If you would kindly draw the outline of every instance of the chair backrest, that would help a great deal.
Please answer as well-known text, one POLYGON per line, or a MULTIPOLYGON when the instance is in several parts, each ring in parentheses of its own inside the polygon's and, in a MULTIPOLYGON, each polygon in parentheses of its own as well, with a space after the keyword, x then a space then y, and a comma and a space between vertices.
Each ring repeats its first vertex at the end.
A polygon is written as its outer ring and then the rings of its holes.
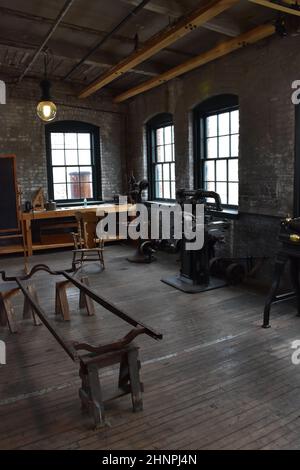
POLYGON ((97 240, 96 229, 98 221, 98 218, 95 212, 76 212, 75 216, 78 223, 78 232, 81 239, 83 240, 84 248, 88 249, 97 248, 97 240))

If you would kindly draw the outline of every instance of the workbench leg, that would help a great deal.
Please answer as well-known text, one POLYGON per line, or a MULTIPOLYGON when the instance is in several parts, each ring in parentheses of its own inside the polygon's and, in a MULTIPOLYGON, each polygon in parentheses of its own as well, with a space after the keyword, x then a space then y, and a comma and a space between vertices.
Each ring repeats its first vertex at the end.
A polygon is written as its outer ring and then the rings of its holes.
POLYGON ((139 374, 140 367, 140 363, 139 358, 138 349, 133 349, 128 351, 128 362, 130 381, 133 410, 134 412, 143 411, 142 389, 142 385, 140 381, 140 372, 139 374))
POLYGON ((281 278, 284 271, 285 265, 288 260, 287 256, 279 254, 276 260, 273 278, 272 285, 271 289, 267 298, 264 310, 263 321, 262 328, 270 328, 269 320, 270 322, 270 311, 272 303, 276 296, 277 291, 279 287, 281 278))
POLYGON ((33 255, 33 249, 32 238, 31 225, 31 221, 30 219, 26 219, 25 222, 25 234, 26 244, 28 256, 29 257, 33 255))

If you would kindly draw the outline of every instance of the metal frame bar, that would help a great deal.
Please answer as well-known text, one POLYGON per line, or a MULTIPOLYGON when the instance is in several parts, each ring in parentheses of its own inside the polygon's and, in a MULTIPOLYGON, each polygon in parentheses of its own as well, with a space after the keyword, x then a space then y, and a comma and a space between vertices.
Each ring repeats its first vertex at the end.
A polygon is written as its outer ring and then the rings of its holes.
POLYGON ((18 83, 20 83, 31 68, 36 61, 38 57, 53 35, 65 16, 76 0, 67 0, 55 21, 53 25, 50 29, 42 43, 36 51, 31 60, 22 73, 18 79, 18 83))
POLYGON ((0 271, 0 274, 3 280, 9 282, 16 282, 19 286, 23 293, 28 299, 30 304, 41 320, 57 340, 63 347, 73 360, 75 360, 73 356, 73 349, 67 347, 64 340, 56 331, 49 321, 46 319, 45 314, 41 308, 26 290, 22 282, 30 279, 35 274, 40 271, 44 271, 51 275, 57 276, 58 275, 63 276, 83 293, 84 293, 97 303, 130 325, 144 329, 144 333, 157 340, 162 339, 163 335, 157 332, 120 309, 106 299, 100 296, 94 291, 70 275, 71 273, 76 274, 77 270, 72 269, 59 271, 53 271, 46 265, 40 264, 34 266, 28 274, 21 277, 8 277, 4 271, 0 271))

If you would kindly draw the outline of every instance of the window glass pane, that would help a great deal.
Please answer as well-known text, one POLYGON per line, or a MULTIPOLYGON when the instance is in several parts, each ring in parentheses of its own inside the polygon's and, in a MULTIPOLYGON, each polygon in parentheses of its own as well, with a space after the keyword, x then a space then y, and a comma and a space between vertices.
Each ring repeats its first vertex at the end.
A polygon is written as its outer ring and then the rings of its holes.
POLYGON ((169 180, 170 180, 170 171, 169 166, 170 165, 166 164, 164 165, 163 166, 163 179, 164 181, 169 180))
POLYGON ((52 165, 63 165, 65 164, 65 160, 64 151, 62 150, 52 150, 52 165))
POLYGON ((231 134, 239 133, 239 110, 235 110, 237 111, 233 111, 229 114, 231 114, 231 134))
POLYGON ((216 180, 219 181, 227 181, 227 161, 225 160, 220 160, 216 162, 216 180))
POLYGON ((222 204, 227 204, 227 183, 221 183, 217 182, 216 185, 216 191, 220 196, 222 204))
POLYGON ((239 178, 238 177, 238 159, 228 160, 228 172, 229 172, 228 176, 228 180, 234 182, 238 182, 239 178))
POLYGON ((176 199, 176 184, 177 183, 173 182, 171 184, 171 199, 176 199))
POLYGON ((162 187, 162 182, 156 182, 156 197, 159 198, 163 198, 162 187))
POLYGON ((172 149, 172 144, 170 145, 166 145, 165 148, 165 161, 171 161, 173 160, 172 149))
POLYGON ((157 148, 157 162, 164 162, 164 147, 162 146, 158 147, 157 148))
POLYGON ((91 154, 90 150, 80 150, 78 151, 79 157, 79 165, 87 165, 91 164, 91 154))
POLYGON ((62 133, 51 133, 51 148, 54 149, 64 149, 64 134, 62 133))
POLYGON ((83 166, 81 167, 80 168, 80 178, 81 182, 87 181, 91 182, 92 180, 92 168, 87 166, 83 166))
POLYGON ((230 149, 229 148, 229 136, 224 136, 226 137, 220 137, 219 140, 219 158, 228 158, 230 154, 229 153, 230 149))
POLYGON ((67 198, 66 185, 64 184, 54 184, 54 198, 57 200, 66 200, 67 198))
POLYGON ((215 183, 213 182, 205 182, 204 184, 204 188, 209 191, 215 191, 215 183))
POLYGON ((161 181, 162 179, 162 165, 156 165, 155 170, 155 180, 157 181, 161 181))
POLYGON ((91 145, 91 135, 88 133, 79 133, 78 136, 78 148, 81 149, 90 149, 91 145))
POLYGON ((164 198, 169 199, 171 198, 170 188, 170 184, 169 182, 165 182, 164 185, 164 198))
POLYGON ((156 141, 157 139, 156 144, 159 145, 163 145, 164 143, 164 129, 162 128, 158 129, 157 128, 156 135, 156 141))
POLYGON ((172 163, 171 166, 171 180, 175 181, 175 163, 172 163))
POLYGON ((78 154, 77 150, 67 150, 65 151, 66 161, 66 165, 78 165, 78 154))
POLYGON ((238 205, 239 200, 239 196, 238 183, 229 183, 229 197, 228 204, 233 205, 238 205))
POLYGON ((215 179, 215 162, 213 161, 206 161, 204 165, 204 180, 207 181, 214 181, 215 179))
POLYGON ((77 134, 75 133, 65 133, 65 148, 70 149, 77 149, 77 134))
POLYGON ((165 127, 165 145, 171 144, 172 142, 172 126, 167 126, 169 127, 165 127))
POLYGON ((83 198, 89 199, 93 197, 93 187, 92 182, 84 181, 81 180, 80 187, 81 198, 85 199, 83 198))
POLYGON ((81 193, 81 189, 79 181, 75 183, 69 183, 67 184, 68 194, 68 199, 82 199, 81 193))
POLYGON ((174 125, 171 126, 172 134, 172 142, 174 145, 175 140, 174 131, 174 125))
POLYGON ((224 113, 219 115, 219 135, 227 135, 230 133, 229 130, 229 119, 230 113, 224 113))
POLYGON ((67 181, 70 182, 75 183, 79 183, 80 179, 80 172, 78 167, 67 167, 67 181))
POLYGON ((239 155, 239 135, 232 135, 231 138, 231 156, 234 157, 238 157, 239 155))
POLYGON ((218 156, 218 139, 216 138, 210 138, 208 139, 207 140, 207 158, 217 158, 218 156))
POLYGON ((217 136, 217 128, 218 124, 217 117, 215 114, 215 116, 211 116, 206 119, 206 127, 207 137, 210 137, 217 136))
POLYGON ((54 167, 53 170, 53 182, 56 183, 65 183, 66 181, 66 174, 65 167, 54 167))

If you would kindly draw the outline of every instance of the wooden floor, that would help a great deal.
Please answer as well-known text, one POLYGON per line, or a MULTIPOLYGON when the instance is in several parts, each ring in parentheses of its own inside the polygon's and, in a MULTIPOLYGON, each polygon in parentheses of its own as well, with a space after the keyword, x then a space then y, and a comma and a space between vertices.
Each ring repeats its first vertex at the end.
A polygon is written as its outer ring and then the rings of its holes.
MULTIPOLYGON (((184 294, 160 282, 161 277, 177 271, 176 256, 159 253, 157 262, 150 265, 131 265, 125 258, 131 251, 126 246, 114 245, 106 249, 106 271, 100 274, 95 272, 89 276, 91 284, 100 293, 133 315, 164 333, 164 341, 158 342, 146 337, 137 339, 141 348, 142 376, 145 388, 143 413, 132 414, 129 396, 107 404, 106 413, 110 425, 96 432, 91 429, 91 419, 81 414, 78 392, 79 385, 78 366, 72 362, 51 336, 44 326, 34 327, 30 320, 21 321, 21 295, 15 302, 21 333, 12 336, 6 328, 0 328, 0 338, 7 342, 7 365, 0 367, 0 449, 285 449, 300 449, 300 366, 294 366, 291 361, 291 342, 300 338, 300 322, 292 302, 277 305, 273 308, 272 329, 264 330, 260 327, 264 296, 246 287, 229 287, 197 295, 184 294)), ((72 310, 72 323, 65 323, 54 318, 54 283, 57 279, 43 275, 35 280, 40 290, 40 301, 65 337, 75 339, 86 339, 95 344, 121 337, 131 328, 98 306, 96 317, 88 317, 77 309, 78 296, 76 290, 69 291, 72 310)), ((47 262, 54 268, 64 268, 70 265, 70 252, 35 255, 33 262, 47 262)), ((116 383, 116 369, 107 369, 102 380, 109 395, 116 383)), ((0 259, 0 266, 12 273, 20 268, 21 258, 0 259)))

